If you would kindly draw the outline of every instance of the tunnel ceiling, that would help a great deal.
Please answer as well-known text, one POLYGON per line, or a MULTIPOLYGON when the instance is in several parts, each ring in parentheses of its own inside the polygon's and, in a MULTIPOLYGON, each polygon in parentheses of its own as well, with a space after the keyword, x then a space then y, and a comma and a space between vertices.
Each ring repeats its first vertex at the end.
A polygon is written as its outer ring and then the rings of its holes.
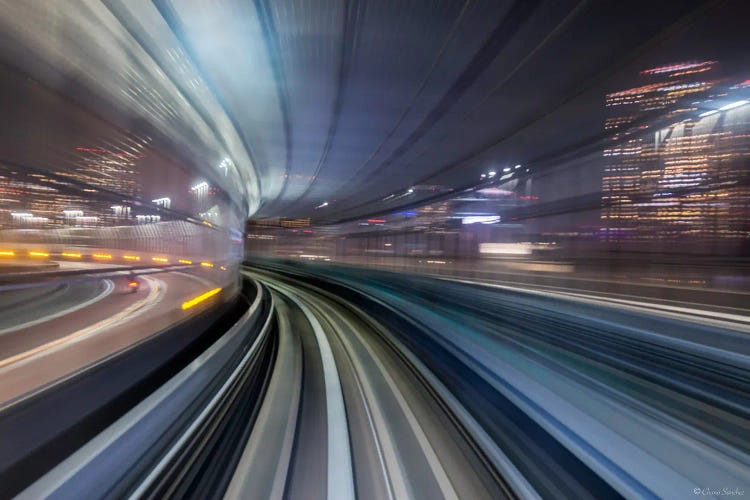
POLYGON ((331 222, 384 211, 478 183, 481 172, 516 164, 532 165, 572 144, 602 132, 603 95, 619 75, 632 75, 649 54, 668 50, 670 36, 701 13, 698 2, 680 1, 654 9, 651 2, 500 1, 314 0, 154 0, 154 5, 232 122, 251 161, 237 166, 256 169, 260 183, 260 204, 255 216, 310 217, 319 222, 331 222))

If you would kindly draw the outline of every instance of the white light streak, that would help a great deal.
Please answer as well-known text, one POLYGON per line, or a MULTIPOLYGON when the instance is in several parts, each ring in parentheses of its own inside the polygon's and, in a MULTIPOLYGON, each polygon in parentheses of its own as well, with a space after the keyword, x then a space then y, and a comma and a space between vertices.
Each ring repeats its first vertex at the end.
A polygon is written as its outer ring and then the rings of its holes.
POLYGON ((737 108, 748 104, 750 101, 746 100, 741 100, 726 105, 719 108, 720 111, 725 111, 737 108))

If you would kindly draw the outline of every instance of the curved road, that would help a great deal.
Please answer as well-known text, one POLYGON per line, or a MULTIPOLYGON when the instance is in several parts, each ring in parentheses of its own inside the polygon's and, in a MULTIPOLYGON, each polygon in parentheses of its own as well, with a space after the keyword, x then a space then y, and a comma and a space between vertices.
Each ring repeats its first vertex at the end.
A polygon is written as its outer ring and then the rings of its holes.
POLYGON ((200 307, 187 311, 181 309, 182 302, 205 292, 218 285, 203 277, 175 271, 140 276, 141 287, 138 293, 129 293, 125 285, 125 277, 58 284, 51 286, 4 292, 9 304, 12 300, 23 303, 9 308, 0 323, 0 400, 0 405, 61 379, 95 362, 120 351, 160 331, 198 311, 200 307))

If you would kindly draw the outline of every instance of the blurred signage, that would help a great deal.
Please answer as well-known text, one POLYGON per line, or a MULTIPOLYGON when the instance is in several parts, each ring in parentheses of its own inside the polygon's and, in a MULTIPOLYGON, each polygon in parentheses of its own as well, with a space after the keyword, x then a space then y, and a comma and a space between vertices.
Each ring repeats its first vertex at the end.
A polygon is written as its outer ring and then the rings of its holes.
POLYGON ((486 216, 467 216, 462 218, 462 224, 466 225, 473 224, 493 224, 501 222, 501 216, 491 215, 486 216))
POLYGON ((530 255, 532 252, 532 248, 530 244, 526 243, 481 243, 479 250, 480 254, 489 255, 530 255))

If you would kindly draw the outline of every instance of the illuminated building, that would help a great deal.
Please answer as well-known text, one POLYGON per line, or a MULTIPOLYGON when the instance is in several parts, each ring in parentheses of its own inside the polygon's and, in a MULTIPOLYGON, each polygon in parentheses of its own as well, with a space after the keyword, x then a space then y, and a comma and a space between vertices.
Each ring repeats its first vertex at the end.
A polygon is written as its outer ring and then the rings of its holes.
MULTIPOLYGON (((641 85, 628 89, 611 93, 606 96, 605 106, 610 113, 605 122, 605 130, 619 130, 613 137, 617 138, 623 133, 620 131, 630 132, 628 125, 638 123, 647 113, 663 110, 674 105, 687 95, 705 92, 709 90, 717 83, 711 76, 718 64, 714 61, 703 61, 668 65, 644 70, 640 72, 641 85)), ((685 109, 670 110, 670 114, 676 115, 685 109)))
POLYGON ((207 181, 202 181, 190 187, 190 193, 194 200, 194 209, 196 214, 203 219, 213 219, 219 217, 219 200, 223 193, 218 187, 210 185, 207 181))
POLYGON ((282 218, 279 220, 279 224, 281 227, 292 228, 309 227, 311 224, 311 220, 308 218, 298 218, 296 219, 282 218))
POLYGON ((79 153, 78 166, 68 176, 90 186, 114 192, 127 198, 137 196, 139 192, 138 174, 136 170, 136 162, 145 156, 138 152, 113 151, 100 148, 79 147, 75 149, 79 153))
MULTIPOLYGON (((136 165, 138 160, 144 157, 139 148, 134 151, 113 150, 91 147, 79 147, 75 149, 79 154, 76 168, 66 176, 90 187, 103 189, 121 195, 124 200, 138 196, 140 191, 139 178, 136 165)), ((130 207, 113 206, 107 201, 90 200, 87 204, 89 210, 109 225, 120 225, 127 224, 130 219, 130 207)))
POLYGON ((118 205, 113 206, 112 201, 92 195, 103 190, 120 196, 123 200, 138 196, 140 189, 136 164, 143 156, 140 145, 130 146, 131 151, 113 150, 90 147, 75 147, 76 157, 72 168, 47 175, 40 173, 29 173, 21 171, 10 171, 0 176, 0 224, 23 228, 33 221, 37 221, 36 225, 60 225, 95 226, 103 224, 112 225, 123 225, 131 222, 130 208, 118 205), (32 213, 34 218, 14 219, 8 214, 21 211, 32 213))
POLYGON ((698 120, 678 123, 658 131, 655 135, 656 153, 659 167, 649 198, 639 201, 639 222, 643 227, 641 237, 668 240, 700 239, 705 240, 734 240, 750 238, 750 188, 747 184, 748 165, 750 161, 750 105, 703 117, 698 120))
POLYGON ((679 105, 686 96, 692 101, 710 95, 720 105, 740 98, 736 87, 728 91, 717 86, 719 80, 712 76, 717 64, 712 61, 670 65, 646 70, 639 75, 646 81, 638 87, 606 95, 606 106, 610 114, 605 123, 605 130, 613 132, 612 145, 604 150, 601 221, 603 239, 611 242, 634 241, 683 241, 687 239, 714 240, 749 237, 746 221, 750 216, 748 205, 750 194, 743 180, 746 176, 750 143, 750 107, 739 104, 726 104, 721 108, 702 113, 692 105, 679 105), (663 122, 657 127, 652 126, 654 116, 663 122))
POLYGON ((152 202, 157 206, 169 209, 171 208, 171 199, 168 197, 163 197, 152 200, 152 202))
POLYGON ((74 224, 78 217, 83 216, 82 201, 80 197, 55 187, 58 182, 44 174, 25 174, 15 171, 11 171, 0 175, 0 225, 4 226, 25 228, 30 226, 37 227, 60 223, 74 224), (13 214, 24 213, 29 215, 25 217, 12 216, 13 214))

